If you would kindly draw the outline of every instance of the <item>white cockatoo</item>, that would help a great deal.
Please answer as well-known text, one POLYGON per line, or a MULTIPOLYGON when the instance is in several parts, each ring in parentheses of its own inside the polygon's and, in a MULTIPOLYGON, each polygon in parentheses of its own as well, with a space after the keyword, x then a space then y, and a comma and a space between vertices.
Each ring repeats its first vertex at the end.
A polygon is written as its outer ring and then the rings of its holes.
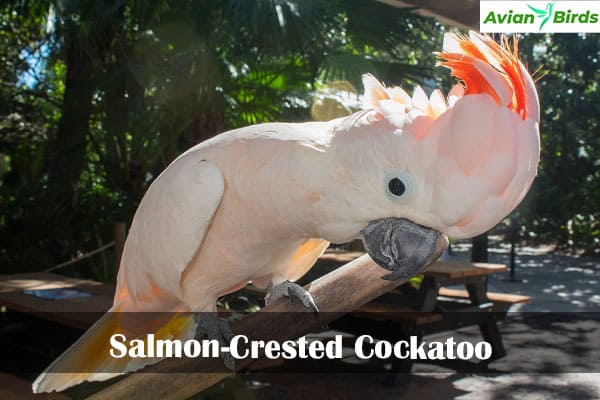
MULTIPOLYGON (((268 290, 267 301, 286 295, 300 299, 308 307, 317 309, 309 294, 294 282, 309 270, 330 242, 339 243, 362 237, 368 252, 377 263, 391 272, 386 279, 406 278, 417 273, 431 257, 442 234, 464 239, 486 232, 510 213, 525 196, 536 174, 539 157, 539 104, 533 80, 508 43, 498 44, 489 37, 470 32, 469 36, 447 35, 440 59, 460 81, 446 97, 437 89, 429 96, 418 86, 411 97, 399 87, 386 88, 371 75, 364 75, 364 109, 347 117, 324 122, 262 124, 226 132, 193 147, 172 162, 150 186, 134 216, 121 261, 113 308, 33 383, 34 392, 61 390, 85 380, 104 380, 116 371, 130 371, 141 367, 140 360, 109 358, 108 339, 114 332, 133 332, 136 327, 124 326, 118 314, 129 311, 215 312, 217 298, 252 283, 268 290)), ((197 321, 187 314, 156 323, 156 337, 181 338, 193 336, 197 321)), ((217 319, 200 321, 201 328, 217 337, 226 331, 217 319)))

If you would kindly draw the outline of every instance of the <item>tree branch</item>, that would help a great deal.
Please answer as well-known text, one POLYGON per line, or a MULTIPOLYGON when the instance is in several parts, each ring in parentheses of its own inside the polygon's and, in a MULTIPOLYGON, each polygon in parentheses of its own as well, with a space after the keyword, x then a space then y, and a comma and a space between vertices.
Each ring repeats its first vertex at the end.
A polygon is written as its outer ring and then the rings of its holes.
MULTIPOLYGON (((233 332, 252 338, 268 337, 278 340, 286 340, 302 336, 380 296, 405 282, 404 280, 392 281, 381 279, 387 272, 373 262, 369 256, 365 255, 329 273, 306 286, 323 313, 316 317, 305 311, 302 305, 289 303, 286 299, 281 299, 257 313, 248 315, 232 324, 233 332)), ((183 372, 203 369, 207 370, 218 371, 222 361, 218 359, 202 359, 167 359, 156 365, 146 368, 144 373, 135 373, 105 389, 89 397, 88 400, 113 399, 141 400, 145 399, 170 400, 185 399, 208 388, 229 376, 229 373, 215 373, 183 372)), ((436 259, 447 245, 447 240, 444 236, 438 244, 437 252, 428 265, 436 259)), ((241 370, 254 361, 252 359, 236 360, 236 369, 241 370)))

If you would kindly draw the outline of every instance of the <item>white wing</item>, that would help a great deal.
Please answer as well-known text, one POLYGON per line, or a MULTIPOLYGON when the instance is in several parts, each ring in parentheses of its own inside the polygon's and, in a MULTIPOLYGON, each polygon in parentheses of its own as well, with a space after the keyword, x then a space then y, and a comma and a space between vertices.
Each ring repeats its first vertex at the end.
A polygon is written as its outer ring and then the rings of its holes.
MULTIPOLYGON (((152 298, 156 293, 157 289, 164 293, 181 298, 181 275, 199 248, 222 198, 224 191, 224 181, 221 173, 216 165, 202 159, 200 152, 188 152, 177 159, 155 180, 146 193, 134 217, 124 250, 119 273, 119 287, 125 284, 130 295, 137 299, 152 298)), ((117 296, 121 293, 117 287, 117 296)))

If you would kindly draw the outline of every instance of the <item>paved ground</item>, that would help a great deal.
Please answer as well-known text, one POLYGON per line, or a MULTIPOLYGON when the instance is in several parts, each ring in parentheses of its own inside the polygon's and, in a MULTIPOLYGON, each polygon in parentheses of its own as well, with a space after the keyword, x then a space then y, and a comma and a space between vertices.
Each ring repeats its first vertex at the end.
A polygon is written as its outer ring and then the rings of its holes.
MULTIPOLYGON (((508 273, 491 277, 489 285, 492 291, 515 293, 531 296, 532 302, 519 308, 515 307, 511 311, 546 311, 561 312, 600 311, 600 259, 587 257, 575 257, 550 252, 548 247, 524 247, 517 250, 515 282, 508 281, 508 273)), ((501 243, 495 237, 490 241, 489 262, 494 263, 509 264, 509 245, 501 243)), ((451 258, 467 260, 470 256, 470 244, 458 243, 453 248, 454 253, 451 258)))
MULTIPOLYGON (((383 385, 386 375, 381 373, 325 374, 305 374, 263 373, 232 378, 195 398, 202 399, 257 399, 264 400, 287 399, 397 399, 524 400, 561 399, 584 400, 600 399, 600 285, 600 259, 574 257, 549 253, 547 248, 522 248, 518 250, 516 282, 508 281, 508 274, 490 279, 490 290, 529 295, 533 301, 512 313, 501 325, 508 356, 489 365, 491 372, 464 374, 453 373, 446 369, 426 364, 416 364, 412 374, 402 376, 393 388, 383 385), (547 372, 539 373, 528 373, 533 370, 547 372)), ((489 262, 508 263, 509 248, 492 239, 489 262)), ((453 259, 468 259, 468 244, 455 244, 453 259)), ((455 337, 480 335, 476 328, 462 329, 455 337)))
POLYGON ((554 400, 561 399, 584 400, 596 400, 600 398, 599 384, 600 374, 563 374, 547 375, 513 374, 462 375, 458 374, 413 374, 410 382, 393 388, 382 386, 380 375, 363 373, 350 375, 344 374, 317 376, 307 374, 299 375, 273 375, 260 381, 244 381, 240 377, 228 382, 199 398, 210 399, 219 399, 223 398, 239 400, 319 399, 342 400, 410 400, 414 399, 425 400, 433 399, 488 400, 554 400))

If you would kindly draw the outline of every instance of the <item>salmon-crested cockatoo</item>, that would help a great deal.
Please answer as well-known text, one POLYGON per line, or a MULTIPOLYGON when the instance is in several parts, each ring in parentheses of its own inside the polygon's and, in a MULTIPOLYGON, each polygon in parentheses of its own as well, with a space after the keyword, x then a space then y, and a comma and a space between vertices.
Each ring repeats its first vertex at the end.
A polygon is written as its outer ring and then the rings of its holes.
MULTIPOLYGON (((369 254, 380 266, 392 272, 385 279, 407 278, 419 272, 430 259, 444 234, 464 239, 486 232, 510 213, 525 196, 536 174, 539 157, 539 105, 533 79, 518 58, 516 50, 474 32, 466 36, 446 34, 440 61, 461 81, 445 96, 437 89, 429 96, 418 86, 411 97, 399 87, 385 87, 370 75, 364 75, 364 109, 350 116, 325 122, 262 124, 226 132, 193 147, 172 162, 150 186, 134 216, 121 261, 113 308, 33 383, 34 392, 61 390, 85 380, 104 380, 116 371, 131 371, 144 365, 139 359, 111 359, 107 351, 111 334, 136 329, 122 325, 118 317, 122 312, 171 311, 215 315, 217 298, 240 289, 250 282, 267 289, 267 303, 284 296, 297 299, 310 309, 317 310, 310 294, 294 282, 309 270, 331 241, 337 244, 361 237, 369 254)), ((156 338, 193 338, 196 326, 210 337, 222 339, 229 334, 226 325, 216 317, 195 318, 186 313, 156 324, 156 338)))

